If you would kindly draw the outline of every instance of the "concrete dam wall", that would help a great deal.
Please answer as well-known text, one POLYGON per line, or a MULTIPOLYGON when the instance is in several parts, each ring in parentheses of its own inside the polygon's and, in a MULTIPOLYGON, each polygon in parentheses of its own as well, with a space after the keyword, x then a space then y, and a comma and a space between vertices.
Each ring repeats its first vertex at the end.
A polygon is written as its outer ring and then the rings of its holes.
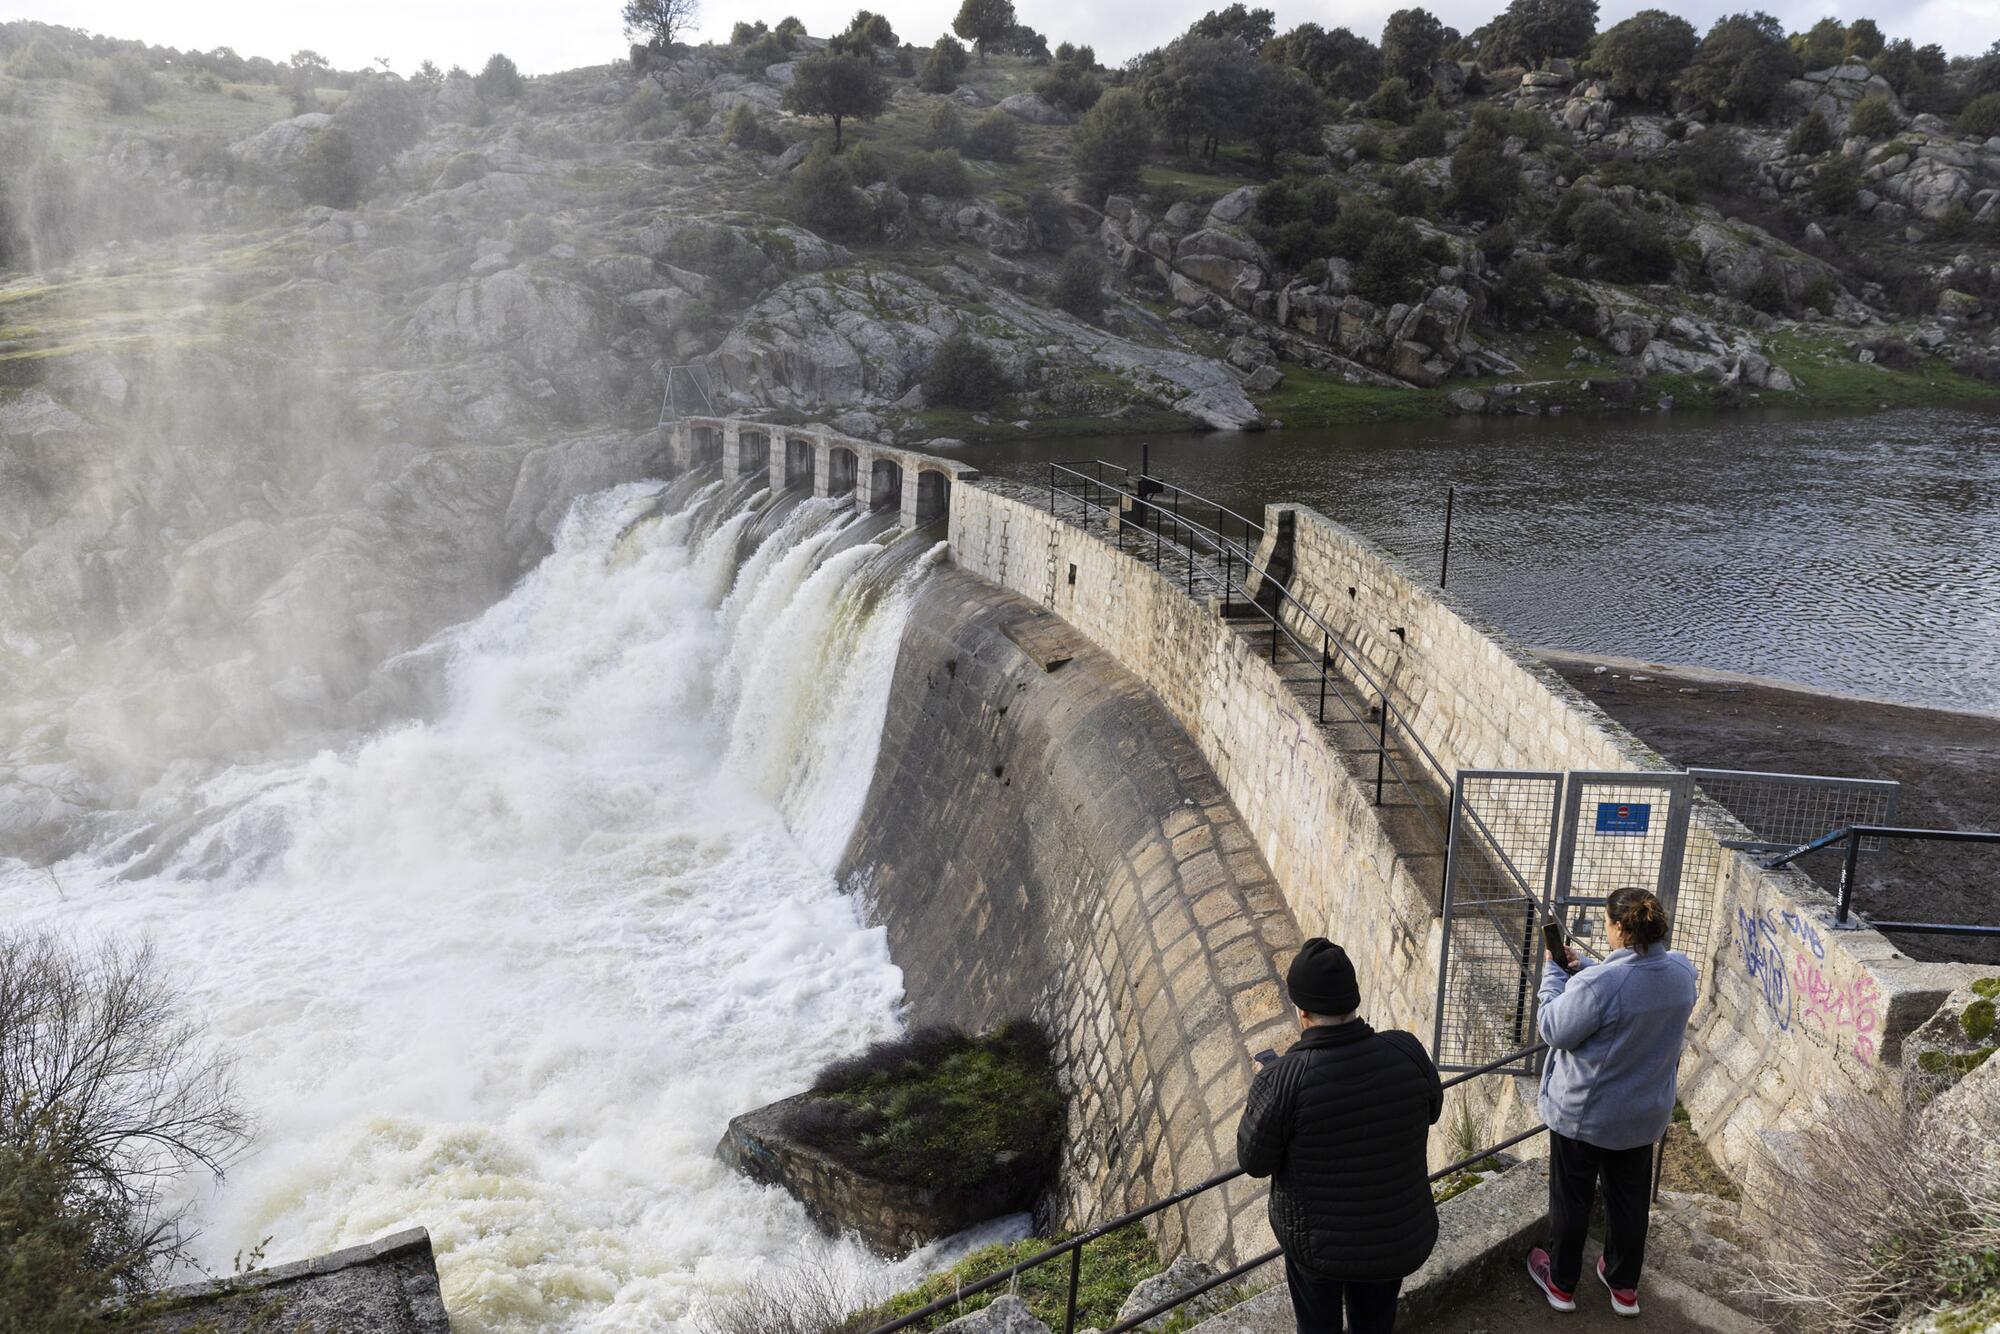
MULTIPOLYGON (((1032 1015, 1052 1033, 1071 1108, 1063 1167, 1047 1223, 1062 1228, 1098 1222, 1234 1165, 1234 1127, 1247 1086, 1248 1054, 1293 1040, 1279 972, 1300 941, 1284 898, 1244 824, 1190 738, 1140 680, 1058 617, 965 572, 946 568, 931 576, 907 620, 874 782, 842 872, 888 931, 891 953, 903 969, 913 1020, 985 1028, 1011 1015, 1032 1015)), ((1271 1245, 1257 1184, 1241 1180, 1158 1216, 1161 1253, 1243 1258, 1271 1245)))

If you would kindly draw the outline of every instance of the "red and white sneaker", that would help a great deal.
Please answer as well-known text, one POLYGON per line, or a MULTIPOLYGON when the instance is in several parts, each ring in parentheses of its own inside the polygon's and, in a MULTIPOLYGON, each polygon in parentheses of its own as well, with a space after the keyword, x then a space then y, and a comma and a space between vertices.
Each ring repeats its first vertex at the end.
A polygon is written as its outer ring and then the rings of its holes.
POLYGON ((1600 1257, 1597 1264, 1597 1275, 1611 1294, 1612 1308, 1615 1314, 1622 1317, 1636 1317, 1641 1313, 1636 1289, 1618 1288, 1612 1286, 1608 1278, 1604 1260, 1600 1257))
POLYGON ((1548 1253, 1540 1247, 1530 1250, 1527 1259, 1527 1268, 1532 1280, 1543 1292, 1550 1306, 1558 1312, 1573 1312, 1576 1308, 1573 1292, 1563 1290, 1555 1285, 1552 1278, 1552 1262, 1548 1253))

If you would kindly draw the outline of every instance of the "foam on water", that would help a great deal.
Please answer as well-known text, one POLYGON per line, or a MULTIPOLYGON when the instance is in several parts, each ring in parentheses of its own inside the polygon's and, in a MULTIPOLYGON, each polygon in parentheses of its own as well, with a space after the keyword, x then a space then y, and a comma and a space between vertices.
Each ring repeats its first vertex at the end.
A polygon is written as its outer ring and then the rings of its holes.
POLYGON ((738 571, 736 551, 750 513, 723 514, 720 486, 670 516, 653 514, 660 488, 627 485, 579 501, 547 560, 487 614, 447 635, 449 704, 440 715, 294 766, 227 771, 201 793, 215 819, 156 877, 126 881, 86 858, 58 868, 62 899, 45 874, 0 870, 0 912, 16 921, 153 937, 217 1037, 235 1050, 261 1133, 224 1188, 200 1201, 205 1260, 215 1267, 268 1236, 268 1259, 296 1258, 419 1223, 431 1229, 455 1329, 688 1329, 702 1302, 774 1259, 825 1248, 833 1265, 860 1272, 875 1262, 815 1237, 794 1202, 724 1171, 711 1152, 730 1115, 799 1089, 810 1069, 896 1029, 901 973, 828 873, 857 817, 875 755, 901 623, 928 556, 890 579, 873 543, 822 555, 850 518, 824 502, 801 503, 738 571))

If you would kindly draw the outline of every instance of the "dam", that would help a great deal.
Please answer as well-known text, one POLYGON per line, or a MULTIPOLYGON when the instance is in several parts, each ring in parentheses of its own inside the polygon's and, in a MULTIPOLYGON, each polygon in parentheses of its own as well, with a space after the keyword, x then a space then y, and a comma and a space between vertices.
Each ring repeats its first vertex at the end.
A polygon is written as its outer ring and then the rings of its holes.
MULTIPOLYGON (((1052 1036, 1069 1107, 1060 1171, 1036 1221, 1050 1231, 1088 1227, 1226 1172, 1252 1053, 1290 1040, 1280 972, 1302 937, 1326 933, 1354 953, 1370 1022, 1415 1031, 1448 1068, 1475 1069, 1533 1043, 1507 941, 1559 879, 1587 899, 1594 845, 1564 838, 1564 802, 1652 805, 1661 839, 1643 842, 1657 872, 1675 830, 1679 935, 1703 969, 1702 995, 1681 1079, 1694 1129, 1733 1178, 1753 1190, 1764 1155, 1853 1100, 1900 1096, 1904 1038, 1977 969, 1912 962, 1872 930, 1833 930, 1830 901, 1795 870, 1766 871, 1734 847, 1752 832, 1497 630, 1337 523, 1296 504, 1225 518, 1170 490, 1150 494, 1184 526, 1147 520, 1117 484, 1078 478, 1044 490, 818 426, 688 417, 646 442, 622 483, 575 498, 542 559, 500 603, 391 664, 426 707, 345 750, 222 771, 177 818, 132 828, 44 877, 0 871, 0 902, 18 917, 149 932, 191 975, 200 1014, 239 1047, 262 1143, 201 1210, 218 1267, 247 1237, 284 1259, 427 1226, 454 1329, 692 1328, 704 1304, 778 1258, 807 1253, 877 1289, 909 1282, 950 1257, 937 1250, 888 1265, 845 1240, 818 1241, 795 1202, 720 1168, 711 1152, 730 1116, 797 1090, 819 1061, 915 1024, 1034 1017, 1052 1036)), ((1238 1179, 1180 1201, 1148 1222, 1159 1254, 1230 1265, 1269 1247, 1260 1185, 1238 1179)), ((1450 1095, 1490 1144, 1535 1125, 1527 1057, 1450 1095)), ((1440 1131, 1432 1163, 1458 1156, 1440 1131)))
MULTIPOLYGON (((1123 487, 1057 468, 1046 492, 887 450, 906 520, 933 514, 914 475, 948 477, 948 563, 920 591, 903 637, 868 805, 839 871, 886 930, 915 1016, 980 1025, 1008 1013, 1031 1012, 1055 1034, 1073 1104, 1064 1171, 1049 1223, 1074 1228, 1165 1195, 1233 1164, 1233 1128, 1253 1051, 1285 1041, 1290 1021, 1276 973, 1300 937, 1329 934, 1356 957, 1369 1021, 1421 1034, 1445 1070, 1505 1066, 1460 1092, 1489 1141, 1534 1125, 1531 1043, 1537 905, 1589 927, 1584 909, 1621 882, 1660 883, 1676 910, 1675 944, 1697 960, 1702 990, 1681 1076, 1691 1125, 1726 1172, 1748 1185, 1772 1149, 1850 1101, 1899 1098, 1902 1039, 1978 970, 1911 960, 1872 929, 1835 929, 1830 900, 1795 868, 1766 869, 1746 851, 1760 836, 1501 632, 1371 544, 1309 508, 1274 503, 1257 519, 1208 512, 1156 479, 1123 487), (1658 812, 1638 839, 1578 822, 1578 809, 1658 812)), ((676 424, 669 448, 686 464, 720 456, 725 467, 848 482, 861 504, 898 504, 852 480, 870 447, 823 431, 790 433, 701 418, 676 424)), ((1269 1243, 1250 1183, 1237 1181, 1159 1217, 1161 1251, 1233 1264, 1269 1243)))

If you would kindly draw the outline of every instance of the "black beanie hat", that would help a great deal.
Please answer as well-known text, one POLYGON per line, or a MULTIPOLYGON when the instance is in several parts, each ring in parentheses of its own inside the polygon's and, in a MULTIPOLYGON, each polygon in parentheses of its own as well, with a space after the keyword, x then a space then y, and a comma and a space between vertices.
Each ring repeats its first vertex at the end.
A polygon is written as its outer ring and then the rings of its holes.
POLYGON ((1291 1003, 1297 1008, 1319 1016, 1340 1016, 1359 1010, 1360 996, 1356 974, 1345 950, 1325 938, 1316 937, 1306 941, 1287 972, 1286 987, 1291 1003))

